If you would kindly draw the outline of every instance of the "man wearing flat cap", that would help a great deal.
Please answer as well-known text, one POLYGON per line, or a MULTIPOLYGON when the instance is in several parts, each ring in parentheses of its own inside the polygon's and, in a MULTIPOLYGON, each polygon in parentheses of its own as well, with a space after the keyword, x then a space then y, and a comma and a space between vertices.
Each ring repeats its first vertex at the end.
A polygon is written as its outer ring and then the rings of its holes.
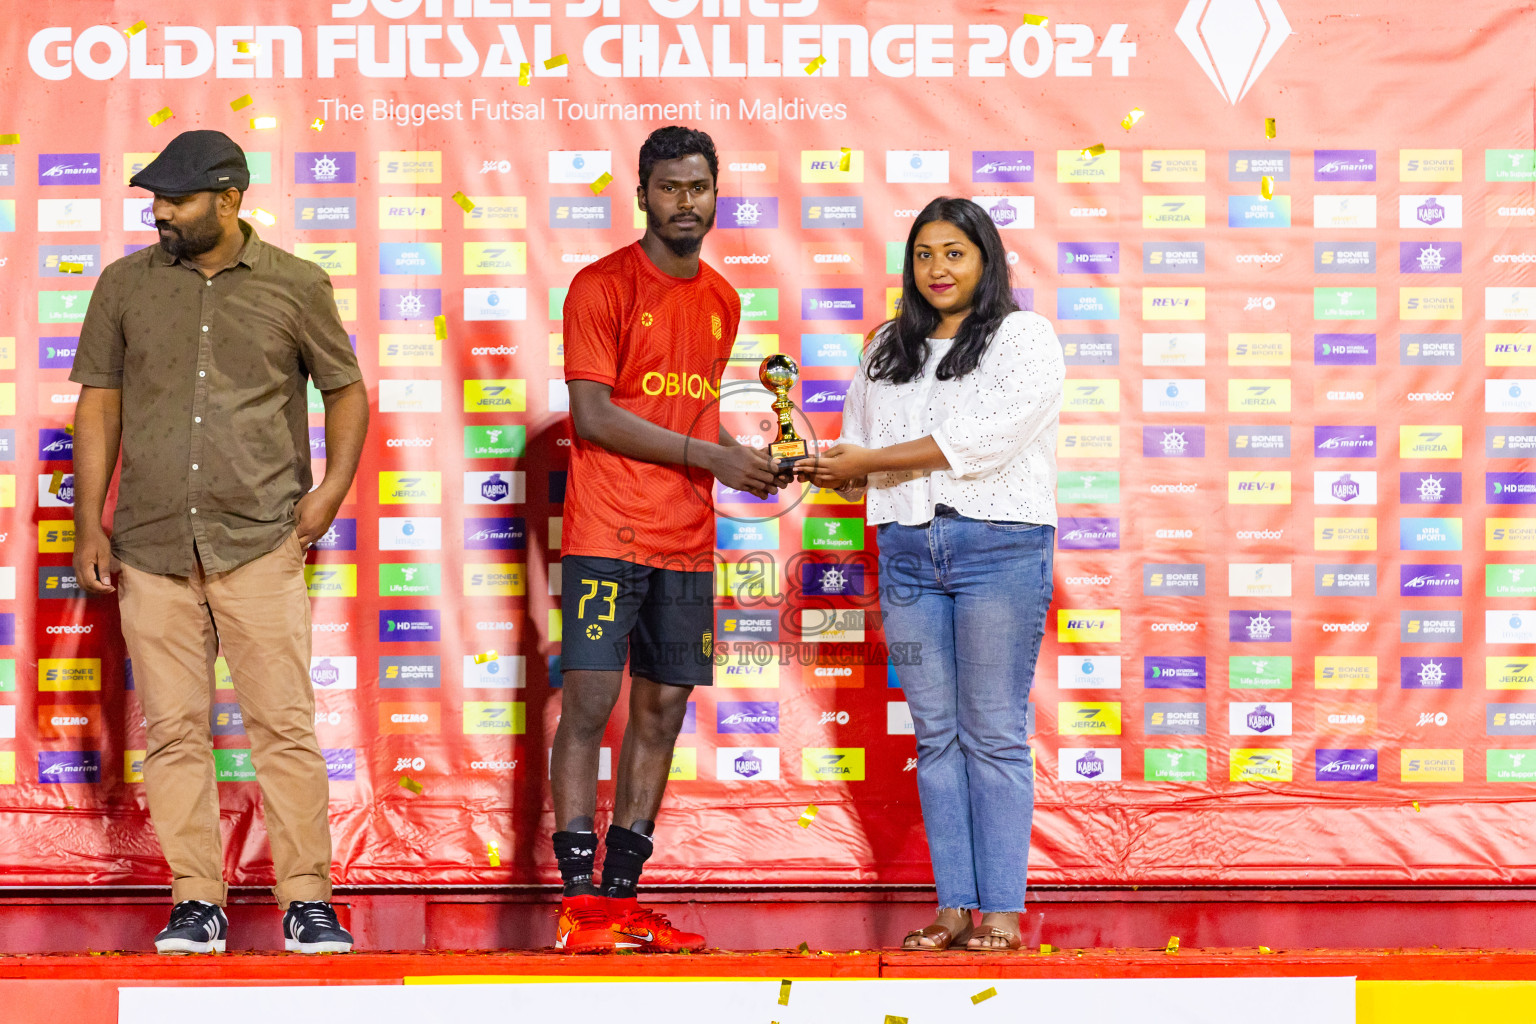
POLYGON ((324 270, 262 241, 238 213, 250 178, 242 148, 221 132, 204 130, 181 133, 129 184, 151 191, 159 243, 117 260, 103 271, 87 311, 71 376, 82 388, 75 421, 75 569, 79 585, 92 594, 117 593, 123 632, 148 730, 144 775, 151 818, 171 870, 174 910, 154 942, 161 953, 224 951, 227 929, 220 820, 209 719, 216 656, 221 646, 230 666, 263 802, 287 949, 309 953, 350 951, 352 942, 331 908, 328 772, 314 732, 310 610, 304 571, 307 548, 327 533, 357 469, 368 420, 367 391, 324 270), (326 474, 316 487, 311 474, 305 378, 320 390, 325 404, 326 474), (121 475, 110 537, 102 522, 107 490, 120 451, 121 475))

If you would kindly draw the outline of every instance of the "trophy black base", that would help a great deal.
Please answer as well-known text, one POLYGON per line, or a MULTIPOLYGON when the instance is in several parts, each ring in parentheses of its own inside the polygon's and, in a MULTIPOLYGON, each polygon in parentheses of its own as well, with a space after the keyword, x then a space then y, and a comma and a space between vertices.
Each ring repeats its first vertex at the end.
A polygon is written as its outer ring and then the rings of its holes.
POLYGON ((804 440, 778 442, 771 444, 769 448, 770 456, 776 461, 776 473, 781 476, 791 474, 796 461, 809 456, 808 445, 804 440))

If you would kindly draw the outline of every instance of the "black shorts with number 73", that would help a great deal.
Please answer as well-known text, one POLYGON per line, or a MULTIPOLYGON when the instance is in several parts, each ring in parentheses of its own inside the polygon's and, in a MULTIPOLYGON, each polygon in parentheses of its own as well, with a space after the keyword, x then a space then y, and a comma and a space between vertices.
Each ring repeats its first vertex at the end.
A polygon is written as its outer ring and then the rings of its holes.
POLYGON ((657 568, 611 558, 570 555, 561 560, 563 620, 561 671, 580 670, 622 671, 628 662, 632 676, 672 685, 711 685, 713 681, 713 573, 657 568))

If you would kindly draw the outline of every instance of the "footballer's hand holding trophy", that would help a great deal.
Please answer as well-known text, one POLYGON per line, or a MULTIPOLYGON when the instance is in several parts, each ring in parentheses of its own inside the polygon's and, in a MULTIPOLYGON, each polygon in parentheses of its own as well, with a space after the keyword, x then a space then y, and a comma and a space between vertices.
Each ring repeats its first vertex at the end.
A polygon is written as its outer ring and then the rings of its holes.
POLYGON ((776 396, 771 407, 778 417, 778 437, 770 446, 770 455, 775 461, 776 471, 780 476, 791 473, 796 460, 806 458, 809 454, 808 444, 796 431, 792 419, 794 404, 787 395, 800 374, 798 365, 788 355, 777 354, 766 357, 760 364, 759 382, 776 396))

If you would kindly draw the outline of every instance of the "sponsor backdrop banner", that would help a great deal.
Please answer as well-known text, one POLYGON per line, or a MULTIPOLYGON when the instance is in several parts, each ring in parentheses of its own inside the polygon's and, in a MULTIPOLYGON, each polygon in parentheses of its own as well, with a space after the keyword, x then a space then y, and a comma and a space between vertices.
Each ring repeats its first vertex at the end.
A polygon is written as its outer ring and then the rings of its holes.
MULTIPOLYGON (((0 154, 0 872, 17 885, 165 883, 143 796, 143 720, 112 601, 84 600, 71 575, 71 364, 80 323, 103 265, 154 240, 146 196, 125 184, 177 131, 219 127, 249 151, 248 218, 265 238, 327 268, 369 384, 374 428, 354 492, 313 558, 315 723, 330 766, 337 882, 358 885, 550 883, 548 753, 560 706, 561 526, 569 436, 560 307, 574 272, 639 235, 634 154, 650 129, 677 121, 710 130, 721 150, 719 221, 704 254, 742 293, 743 325, 719 395, 695 379, 655 382, 680 402, 720 402, 728 429, 755 446, 771 432, 757 362, 777 351, 800 360, 802 432, 829 445, 867 331, 892 312, 910 220, 936 194, 975 196, 1003 231, 1020 301, 1055 321, 1066 357, 1056 594, 1033 692, 1037 806, 1032 878, 1039 883, 1536 882, 1536 859, 1521 827, 1536 775, 1536 285, 1536 171, 1529 90, 1509 76, 1533 51, 1533 21, 1493 2, 1368 4, 1346 17, 1302 0, 1077 1, 1032 26, 1012 7, 758 0, 384 0, 18 7, 0 30, 7 94, 0 154)), ((767 502, 718 490, 717 687, 697 691, 676 755, 651 880, 672 883, 922 883, 930 878, 915 786, 912 722, 889 665, 927 653, 881 632, 874 541, 859 505, 792 489, 767 502)), ((241 709, 221 660, 211 710, 231 881, 270 880, 241 709)), ((610 806, 622 711, 603 748, 602 802, 610 806)), ((311 394, 312 457, 325 458, 320 398, 311 394)))

